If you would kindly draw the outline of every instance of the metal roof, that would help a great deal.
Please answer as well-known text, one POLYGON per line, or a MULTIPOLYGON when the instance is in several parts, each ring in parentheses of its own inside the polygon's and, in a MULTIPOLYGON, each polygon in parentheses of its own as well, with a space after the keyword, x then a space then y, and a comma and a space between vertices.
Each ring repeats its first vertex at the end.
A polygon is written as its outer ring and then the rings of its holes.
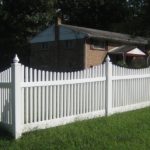
MULTIPOLYGON (((59 24, 60 30, 60 40, 66 40, 78 38, 84 38, 86 37, 100 39, 111 41, 115 41, 125 43, 123 44, 142 45, 146 45, 148 44, 148 40, 146 38, 140 37, 138 36, 134 37, 130 35, 126 34, 112 32, 100 30, 88 28, 75 26, 62 24, 60 26, 59 24)), ((38 34, 34 37, 32 39, 30 42, 33 43, 43 42, 54 41, 55 39, 54 25, 50 26, 46 29, 38 34)))
MULTIPOLYGON (((52 25, 50 26, 46 29, 43 31, 39 33, 34 37, 32 38, 30 42, 33 43, 37 43, 46 42, 55 41, 55 27, 56 26, 52 25)), ((62 40, 68 40, 79 39, 83 39, 85 36, 86 35, 81 32, 77 32, 66 27, 64 27, 60 25, 60 34, 59 39, 62 40)))
POLYGON ((30 43, 36 43, 45 42, 54 41, 55 40, 54 37, 54 30, 53 32, 54 25, 53 25, 51 26, 50 26, 43 31, 39 33, 34 37, 31 39, 30 43))

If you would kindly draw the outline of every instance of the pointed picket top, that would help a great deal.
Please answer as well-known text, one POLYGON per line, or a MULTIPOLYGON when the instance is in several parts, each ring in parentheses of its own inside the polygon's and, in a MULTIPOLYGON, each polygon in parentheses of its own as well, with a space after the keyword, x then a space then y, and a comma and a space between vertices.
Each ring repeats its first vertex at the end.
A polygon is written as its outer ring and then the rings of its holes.
POLYGON ((110 59, 109 55, 107 55, 106 60, 106 62, 111 62, 110 59))
POLYGON ((19 63, 19 59, 16 53, 15 56, 13 60, 13 63, 19 63))

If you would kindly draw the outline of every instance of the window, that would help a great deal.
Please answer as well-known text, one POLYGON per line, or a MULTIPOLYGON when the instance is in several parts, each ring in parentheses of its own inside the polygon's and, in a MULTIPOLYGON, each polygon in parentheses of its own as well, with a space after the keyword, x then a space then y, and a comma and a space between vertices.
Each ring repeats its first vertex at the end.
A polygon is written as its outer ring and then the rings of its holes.
POLYGON ((97 50, 101 49, 105 49, 105 43, 106 42, 102 41, 95 40, 91 42, 91 48, 94 49, 99 49, 97 50))
POLYGON ((44 49, 48 49, 48 42, 45 42, 41 44, 41 48, 44 49))

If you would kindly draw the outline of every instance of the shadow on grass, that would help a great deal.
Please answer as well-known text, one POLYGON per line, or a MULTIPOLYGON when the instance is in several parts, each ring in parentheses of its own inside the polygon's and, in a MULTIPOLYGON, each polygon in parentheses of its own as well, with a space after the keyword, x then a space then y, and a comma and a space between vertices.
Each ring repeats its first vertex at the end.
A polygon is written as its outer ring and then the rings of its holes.
POLYGON ((0 140, 13 140, 13 138, 11 134, 7 131, 5 131, 7 130, 2 127, 0 127, 0 140))

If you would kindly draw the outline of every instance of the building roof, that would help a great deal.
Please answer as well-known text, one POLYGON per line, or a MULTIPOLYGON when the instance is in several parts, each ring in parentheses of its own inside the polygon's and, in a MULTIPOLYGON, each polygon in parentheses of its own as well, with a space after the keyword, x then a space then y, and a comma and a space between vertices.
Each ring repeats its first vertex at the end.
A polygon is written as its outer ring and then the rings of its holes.
POLYGON ((134 55, 144 55, 142 56, 146 55, 144 52, 135 46, 127 45, 122 45, 124 46, 116 47, 112 49, 107 53, 112 54, 123 54, 124 53, 134 55))
MULTIPOLYGON (((69 25, 61 24, 59 25, 60 29, 60 40, 78 39, 81 39, 86 37, 90 38, 94 38, 99 39, 113 41, 122 42, 126 44, 139 45, 146 45, 148 44, 148 40, 145 38, 137 36, 135 37, 132 36, 127 34, 118 33, 107 31, 100 30, 88 28, 75 26, 69 25)), ((54 41, 55 39, 54 25, 51 25, 46 29, 38 34, 34 37, 32 38, 30 42, 32 43, 45 42, 54 41)))
POLYGON ((68 28, 77 32, 81 32, 85 34, 89 37, 94 38, 99 38, 101 39, 115 41, 122 42, 130 44, 139 44, 146 45, 148 44, 148 40, 146 38, 140 37, 138 36, 134 37, 128 34, 125 34, 113 32, 101 30, 94 29, 82 27, 67 25, 62 24, 61 26, 68 28))
POLYGON ((52 25, 50 26, 44 30, 39 33, 31 39, 30 43, 36 43, 45 42, 54 41, 55 39, 53 31, 54 25, 52 25))
MULTIPOLYGON (((37 43, 46 42, 55 41, 55 25, 52 25, 50 26, 46 29, 43 31, 39 33, 34 37, 32 38, 30 42, 33 43, 37 43)), ((59 33, 60 31, 59 39, 62 40, 71 40, 78 39, 82 39, 86 36, 85 34, 81 32, 77 32, 67 27, 63 27, 62 25, 59 25, 60 27, 59 33)))

